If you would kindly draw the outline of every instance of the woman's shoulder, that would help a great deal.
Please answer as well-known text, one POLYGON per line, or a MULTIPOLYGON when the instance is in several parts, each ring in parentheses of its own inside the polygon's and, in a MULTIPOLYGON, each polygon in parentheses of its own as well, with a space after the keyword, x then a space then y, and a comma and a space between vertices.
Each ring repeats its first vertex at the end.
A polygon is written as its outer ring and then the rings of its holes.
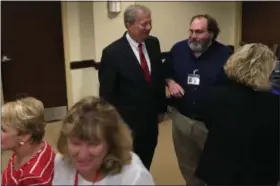
POLYGON ((55 159, 55 163, 61 163, 65 160, 63 160, 63 155, 58 152, 56 152, 55 159))
POLYGON ((49 185, 51 181, 52 175, 54 168, 54 160, 55 154, 51 147, 47 142, 43 141, 44 144, 40 150, 26 163, 20 168, 21 173, 22 171, 21 177, 18 181, 23 185, 31 185, 35 184, 42 185, 49 185))
POLYGON ((62 154, 61 154, 57 152, 55 156, 54 165, 55 165, 55 169, 60 171, 63 170, 69 170, 70 168, 70 167, 65 160, 62 154))
POLYGON ((131 153, 131 162, 129 164, 125 165, 123 171, 130 170, 130 171, 132 170, 136 170, 147 171, 147 170, 139 157, 136 153, 132 152, 131 153))
POLYGON ((207 96, 208 100, 207 101, 215 105, 218 103, 232 102, 236 102, 236 99, 247 99, 247 97, 251 97, 252 93, 253 95, 254 93, 253 89, 244 85, 240 83, 235 82, 232 80, 227 83, 228 84, 223 85, 219 85, 213 86, 209 88, 207 96))
POLYGON ((55 152, 53 151, 51 147, 47 142, 43 141, 44 144, 38 152, 26 163, 20 168, 24 170, 23 172, 34 175, 41 175, 43 174, 41 173, 52 172, 54 165, 55 152), (28 171, 29 170, 31 171, 28 171))
POLYGON ((121 173, 122 178, 123 182, 122 184, 131 185, 154 185, 154 181, 151 174, 146 168, 138 156, 138 155, 131 151, 132 159, 131 163, 125 166, 124 167, 121 173))
POLYGON ((73 170, 64 159, 62 154, 58 153, 57 152, 55 157, 54 164, 54 175, 53 182, 52 180, 53 185, 63 185, 67 184, 71 179, 72 181, 73 174, 74 176, 73 170))

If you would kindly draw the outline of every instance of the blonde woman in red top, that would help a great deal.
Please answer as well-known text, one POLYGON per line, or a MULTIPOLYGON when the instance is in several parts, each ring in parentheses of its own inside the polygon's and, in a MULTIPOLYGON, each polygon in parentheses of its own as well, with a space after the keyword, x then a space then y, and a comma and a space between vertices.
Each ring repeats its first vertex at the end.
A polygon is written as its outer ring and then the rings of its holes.
POLYGON ((1 142, 1 147, 2 151, 13 151, 13 153, 6 168, 2 174, 2 186, 15 185, 26 185, 30 186, 35 185, 51 185, 52 179, 53 178, 54 162, 55 153, 47 142, 43 141, 45 130, 44 111, 44 107, 41 101, 31 97, 27 97, 16 101, 6 103, 2 108, 1 142))

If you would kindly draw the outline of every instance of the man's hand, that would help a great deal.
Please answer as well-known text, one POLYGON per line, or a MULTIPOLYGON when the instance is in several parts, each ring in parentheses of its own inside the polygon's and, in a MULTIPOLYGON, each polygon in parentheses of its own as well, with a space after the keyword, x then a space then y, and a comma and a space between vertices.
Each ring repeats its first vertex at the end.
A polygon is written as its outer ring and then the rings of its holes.
POLYGON ((158 123, 161 123, 163 121, 165 114, 158 114, 158 123))
POLYGON ((173 96, 179 98, 183 96, 184 94, 185 93, 183 88, 177 83, 174 80, 170 79, 169 79, 165 82, 167 82, 168 90, 171 96, 173 96))

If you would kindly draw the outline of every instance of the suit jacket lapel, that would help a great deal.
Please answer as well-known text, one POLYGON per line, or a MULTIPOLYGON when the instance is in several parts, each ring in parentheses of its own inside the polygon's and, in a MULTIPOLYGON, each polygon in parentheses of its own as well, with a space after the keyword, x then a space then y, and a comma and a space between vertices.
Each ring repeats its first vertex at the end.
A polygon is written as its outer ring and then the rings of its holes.
POLYGON ((139 78, 139 77, 145 80, 144 72, 143 71, 140 65, 138 60, 133 51, 125 35, 124 35, 122 39, 123 41, 124 50, 123 51, 125 55, 126 59, 126 60, 123 61, 126 63, 127 69, 129 69, 134 76, 139 78))

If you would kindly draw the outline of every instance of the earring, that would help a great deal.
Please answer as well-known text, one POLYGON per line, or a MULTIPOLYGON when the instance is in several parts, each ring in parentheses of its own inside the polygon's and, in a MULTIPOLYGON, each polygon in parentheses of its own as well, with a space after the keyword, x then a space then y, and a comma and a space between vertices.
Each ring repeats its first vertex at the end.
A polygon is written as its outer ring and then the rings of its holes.
POLYGON ((23 145, 24 145, 24 142, 21 142, 18 144, 23 145))

